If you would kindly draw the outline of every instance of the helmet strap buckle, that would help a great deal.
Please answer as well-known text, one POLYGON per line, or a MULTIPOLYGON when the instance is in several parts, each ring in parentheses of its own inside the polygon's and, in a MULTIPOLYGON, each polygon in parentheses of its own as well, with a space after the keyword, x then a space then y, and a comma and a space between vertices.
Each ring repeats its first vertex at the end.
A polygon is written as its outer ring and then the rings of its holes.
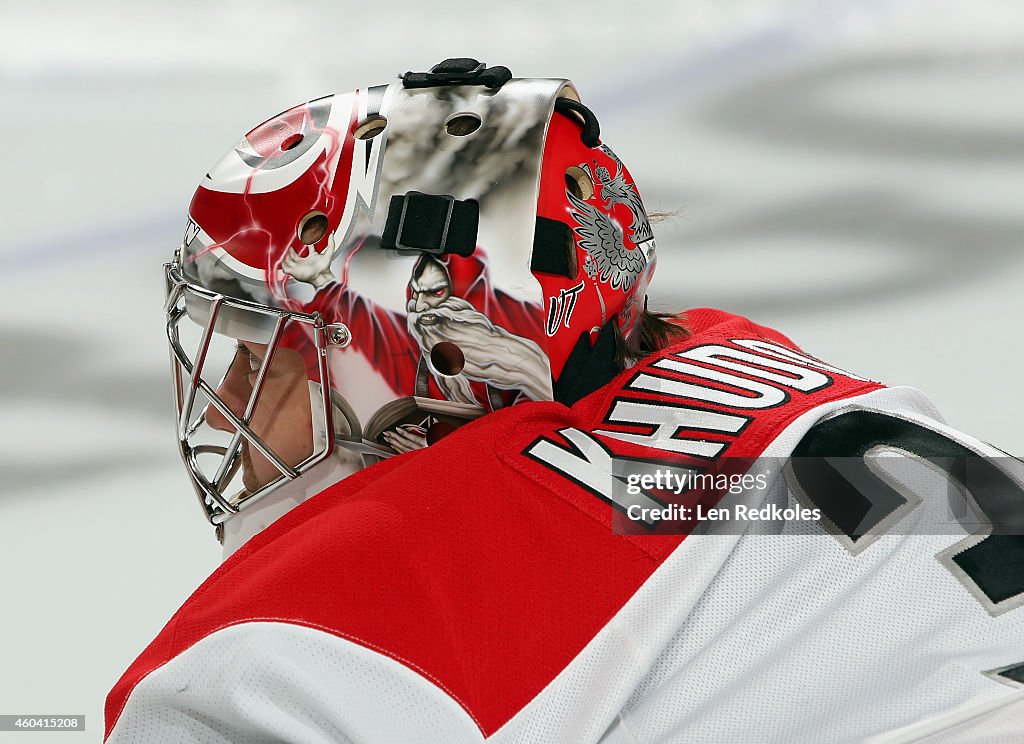
POLYGON ((438 195, 412 191, 402 195, 392 196, 384 230, 381 237, 382 248, 396 250, 401 254, 422 253, 437 255, 453 253, 465 257, 471 256, 475 249, 479 222, 479 204, 474 200, 457 200, 452 195, 444 194, 438 195))

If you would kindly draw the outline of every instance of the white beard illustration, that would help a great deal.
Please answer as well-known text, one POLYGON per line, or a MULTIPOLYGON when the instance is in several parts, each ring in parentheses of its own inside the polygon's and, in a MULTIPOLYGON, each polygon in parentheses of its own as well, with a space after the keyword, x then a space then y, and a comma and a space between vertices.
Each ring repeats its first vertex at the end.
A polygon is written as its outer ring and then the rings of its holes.
POLYGON ((530 400, 546 400, 551 398, 550 372, 546 356, 534 341, 510 333, 492 322, 463 298, 452 296, 418 313, 412 307, 408 308, 407 328, 419 345, 424 358, 429 360, 431 349, 441 341, 451 342, 460 348, 465 358, 465 366, 459 375, 442 375, 430 366, 434 378, 448 399, 455 402, 478 403, 469 385, 470 380, 483 382, 501 390, 519 390, 530 400))

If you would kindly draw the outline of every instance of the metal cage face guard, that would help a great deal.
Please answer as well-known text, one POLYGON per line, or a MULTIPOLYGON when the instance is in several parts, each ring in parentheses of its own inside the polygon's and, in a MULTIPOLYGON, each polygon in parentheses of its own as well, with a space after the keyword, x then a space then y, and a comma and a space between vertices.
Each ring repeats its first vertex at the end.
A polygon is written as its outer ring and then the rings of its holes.
MULTIPOLYGON (((334 432, 334 425, 326 351, 329 346, 346 346, 349 332, 342 324, 326 325, 320 315, 303 315, 228 297, 186 282, 177 263, 165 264, 167 284, 166 323, 176 407, 176 423, 179 451, 207 519, 215 526, 290 481, 294 480, 329 456, 335 445, 335 436, 326 436, 322 445, 299 463, 289 463, 250 426, 259 406, 267 377, 290 332, 302 334, 311 341, 318 364, 316 381, 320 394, 319 406, 311 406, 312 414, 320 419, 310 422, 313 431, 334 432), (257 371, 243 412, 237 414, 216 392, 237 360, 233 356, 223 374, 207 370, 212 345, 217 341, 246 340, 266 345, 266 352, 257 371), (256 450, 280 473, 277 477, 250 493, 244 487, 232 495, 227 495, 240 466, 244 444, 256 450), (227 444, 199 440, 206 432, 208 406, 212 406, 234 429, 227 444), (201 331, 196 351, 191 356, 182 343, 180 322, 187 316, 201 331), (217 458, 212 465, 202 466, 199 458, 217 458)), ((358 440, 359 431, 350 431, 351 436, 358 440)), ((350 430, 356 425, 349 419, 350 430)))

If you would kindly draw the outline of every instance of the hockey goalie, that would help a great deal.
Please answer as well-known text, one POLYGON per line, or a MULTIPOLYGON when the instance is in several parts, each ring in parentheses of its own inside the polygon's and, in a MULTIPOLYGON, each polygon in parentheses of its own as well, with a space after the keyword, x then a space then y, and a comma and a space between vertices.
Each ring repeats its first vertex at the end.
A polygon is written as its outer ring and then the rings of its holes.
POLYGON ((655 237, 633 177, 601 137, 599 121, 567 79, 514 79, 509 70, 458 57, 380 85, 302 103, 252 129, 205 175, 192 201, 183 242, 165 268, 178 448, 201 507, 224 546, 225 559, 122 676, 106 699, 106 742, 631 744, 1024 741, 1024 463, 947 425, 921 392, 883 385, 820 360, 777 331, 717 309, 654 314, 645 297, 656 263, 655 237))

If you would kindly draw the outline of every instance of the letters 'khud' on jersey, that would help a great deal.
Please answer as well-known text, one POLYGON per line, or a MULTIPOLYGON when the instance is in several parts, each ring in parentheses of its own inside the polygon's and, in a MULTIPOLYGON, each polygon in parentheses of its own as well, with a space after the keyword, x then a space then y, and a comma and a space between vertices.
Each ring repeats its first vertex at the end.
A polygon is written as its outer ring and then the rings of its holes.
MULTIPOLYGON (((603 522, 625 532, 665 534, 689 531, 668 522, 644 531, 624 516, 628 505, 639 500, 625 496, 620 473, 626 468, 651 463, 670 465, 682 472, 736 473, 746 471, 784 427, 824 403, 880 389, 880 385, 806 355, 780 334, 736 319, 642 362, 605 390, 576 406, 588 422, 588 428, 568 426, 558 428, 528 443, 521 452, 533 463, 508 457, 509 464, 541 482, 603 522), (552 472, 562 479, 551 481, 552 472)), ((673 500, 663 492, 644 491, 638 502, 648 505, 663 505, 673 500)), ((703 507, 712 507, 724 493, 696 494, 710 499, 703 507)), ((647 538, 638 542, 648 551, 658 543, 647 538)), ((675 502, 690 504, 690 493, 675 497, 675 502)))

